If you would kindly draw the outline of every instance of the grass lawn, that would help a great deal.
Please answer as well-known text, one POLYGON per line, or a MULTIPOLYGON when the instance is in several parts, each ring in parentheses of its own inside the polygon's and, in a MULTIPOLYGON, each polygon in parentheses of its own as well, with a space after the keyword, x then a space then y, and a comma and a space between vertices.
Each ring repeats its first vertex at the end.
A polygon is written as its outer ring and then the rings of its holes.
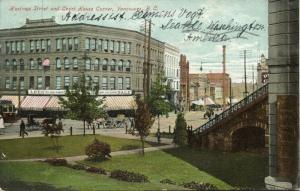
POLYGON ((164 151, 169 154, 187 162, 203 171, 228 183, 233 186, 244 187, 250 187, 260 189, 264 189, 264 179, 268 174, 268 157, 255 154, 247 153, 225 153, 218 151, 195 150, 188 148, 183 149, 169 149, 164 151))
MULTIPOLYGON (((100 167, 110 171, 112 170, 119 169, 142 173, 143 174, 149 177, 150 182, 158 184, 162 180, 167 178, 171 180, 176 182, 178 185, 184 182, 188 182, 192 181, 210 183, 215 185, 221 189, 228 189, 232 188, 230 185, 217 178, 213 176, 185 161, 163 151, 156 151, 147 153, 143 156, 139 154, 127 155, 114 157, 110 160, 99 162, 82 161, 80 162, 92 166, 100 167)), ((171 150, 175 151, 179 148, 171 150)))
POLYGON ((0 163, 0 184, 2 189, 7 190, 12 190, 16 191, 21 190, 39 190, 48 191, 59 190, 63 191, 70 190, 80 190, 84 191, 103 190, 159 190, 163 189, 174 190, 182 190, 182 187, 170 185, 162 184, 156 182, 144 183, 132 183, 121 181, 116 180, 103 175, 94 174, 88 173, 84 171, 74 170, 69 168, 63 167, 54 167, 42 162, 6 162, 4 163, 0 163))
POLYGON ((13 190, 21 190, 28 185, 32 185, 39 190, 47 191, 54 187, 63 190, 159 190, 163 189, 174 190, 183 190, 179 185, 184 182, 188 182, 192 181, 210 183, 215 185, 220 189, 230 189, 234 186, 241 187, 264 188, 264 177, 267 176, 267 157, 254 154, 244 153, 225 153, 216 151, 196 150, 188 148, 175 148, 162 151, 155 151, 146 153, 144 157, 139 154, 116 156, 109 160, 100 162, 80 161, 91 166, 101 167, 109 171, 119 169, 142 173, 149 177, 150 183, 129 183, 112 179, 106 176, 102 175, 91 174, 84 171, 79 171, 63 167, 56 167, 40 162, 0 162, 0 185, 4 190, 6 185, 10 185, 13 190), (160 181, 167 178, 175 181, 178 185, 171 185, 161 184, 160 181), (22 189, 15 189, 19 184, 22 189))
MULTIPOLYGON (((59 145, 61 146, 58 152, 54 149, 52 144, 53 140, 49 137, 44 137, 30 138, 20 139, 0 140, 0 151, 5 153, 8 159, 24 159, 35 158, 58 157, 84 155, 84 151, 86 146, 92 142, 94 138, 96 138, 101 141, 107 142, 111 147, 112 151, 124 150, 135 149, 140 148, 140 141, 132 139, 126 139, 110 137, 98 135, 88 135, 84 136, 80 135, 74 136, 63 136, 59 138, 59 145)), ((145 147, 153 146, 157 146, 157 143, 146 142, 145 147)))

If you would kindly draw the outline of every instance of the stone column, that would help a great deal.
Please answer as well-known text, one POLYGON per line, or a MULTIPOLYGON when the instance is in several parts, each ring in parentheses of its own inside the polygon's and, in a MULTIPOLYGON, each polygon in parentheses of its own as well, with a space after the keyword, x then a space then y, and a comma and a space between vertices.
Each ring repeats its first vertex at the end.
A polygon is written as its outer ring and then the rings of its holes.
MULTIPOLYGON (((268 95, 269 107, 269 141, 270 145, 269 150, 269 177, 265 178, 266 187, 272 189, 280 188, 285 189, 292 189, 292 181, 287 181, 286 177, 282 177, 283 173, 278 171, 280 169, 278 165, 278 152, 282 146, 276 144, 284 144, 279 140, 278 133, 278 125, 277 100, 278 96, 299 96, 299 91, 298 87, 299 83, 299 45, 298 41, 299 25, 298 20, 299 0, 269 0, 268 4, 269 26, 269 91, 268 95)), ((295 103, 292 107, 298 107, 299 104, 295 103)), ((297 147, 296 143, 293 147, 297 147)))

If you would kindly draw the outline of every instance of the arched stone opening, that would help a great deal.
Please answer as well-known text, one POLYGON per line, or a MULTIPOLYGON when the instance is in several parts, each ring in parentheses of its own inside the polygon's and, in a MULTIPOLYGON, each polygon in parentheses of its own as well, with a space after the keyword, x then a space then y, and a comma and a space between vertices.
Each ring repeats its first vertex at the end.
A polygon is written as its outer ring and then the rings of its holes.
POLYGON ((243 127, 245 128, 240 128, 236 130, 232 133, 232 151, 247 151, 257 149, 265 148, 265 131, 263 128, 255 127, 243 127))

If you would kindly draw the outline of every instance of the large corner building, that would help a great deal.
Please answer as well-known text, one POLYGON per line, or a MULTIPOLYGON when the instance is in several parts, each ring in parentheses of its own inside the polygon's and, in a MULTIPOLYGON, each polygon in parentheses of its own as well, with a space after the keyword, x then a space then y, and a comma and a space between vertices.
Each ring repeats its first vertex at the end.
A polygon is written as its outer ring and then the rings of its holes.
MULTIPOLYGON (((26 95, 28 90, 61 90, 72 85, 82 73, 89 80, 100 87, 100 90, 131 90, 136 94, 143 94, 143 73, 144 51, 144 34, 136 31, 123 29, 86 24, 57 24, 53 18, 49 19, 35 20, 27 19, 25 25, 19 28, 5 29, 0 30, 0 95, 26 95)), ((164 73, 164 56, 165 48, 165 43, 151 37, 151 62, 151 78, 153 82, 158 75, 164 73)))

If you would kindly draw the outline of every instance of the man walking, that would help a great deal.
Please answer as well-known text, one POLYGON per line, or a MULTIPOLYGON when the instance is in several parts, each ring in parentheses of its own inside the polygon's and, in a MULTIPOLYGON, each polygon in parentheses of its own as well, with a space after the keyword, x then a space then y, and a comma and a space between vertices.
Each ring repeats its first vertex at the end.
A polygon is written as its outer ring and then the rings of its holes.
POLYGON ((23 120, 21 120, 20 129, 20 137, 21 135, 23 139, 24 138, 24 134, 26 134, 28 137, 28 134, 25 130, 25 124, 23 120))

